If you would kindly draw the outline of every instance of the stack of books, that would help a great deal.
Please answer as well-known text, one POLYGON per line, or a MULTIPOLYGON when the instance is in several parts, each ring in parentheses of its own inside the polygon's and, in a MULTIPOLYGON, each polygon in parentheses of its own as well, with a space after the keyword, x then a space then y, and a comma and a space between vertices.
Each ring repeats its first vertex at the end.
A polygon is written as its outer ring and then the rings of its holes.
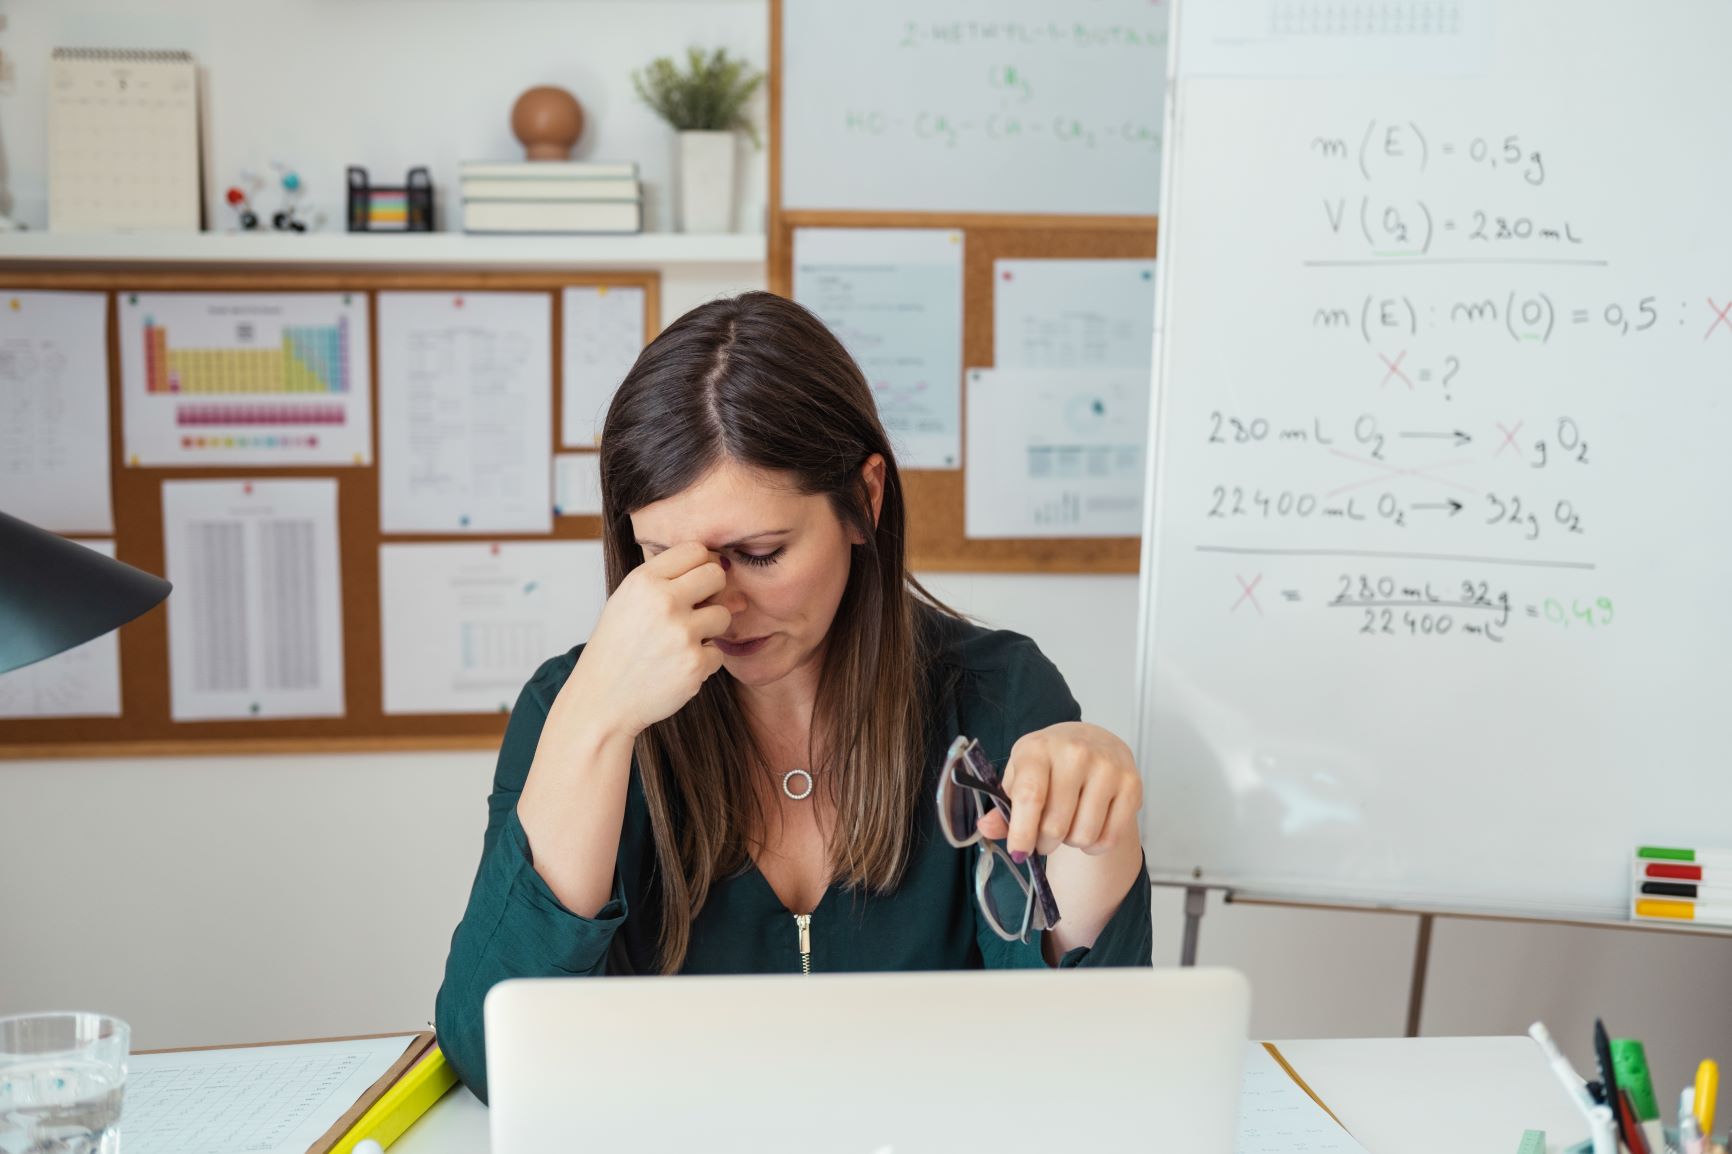
POLYGON ((636 233, 642 231, 642 191, 635 162, 467 161, 459 163, 464 231, 472 233, 636 233))

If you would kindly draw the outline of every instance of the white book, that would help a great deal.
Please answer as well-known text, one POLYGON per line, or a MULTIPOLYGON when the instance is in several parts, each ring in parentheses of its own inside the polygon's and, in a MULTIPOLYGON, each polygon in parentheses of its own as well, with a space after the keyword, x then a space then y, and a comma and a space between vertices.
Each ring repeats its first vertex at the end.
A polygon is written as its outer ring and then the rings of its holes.
POLYGON ((638 174, 636 162, 548 161, 491 161, 473 160, 459 162, 459 173, 462 178, 482 177, 486 178, 533 179, 581 179, 636 178, 638 174))
POLYGON ((465 231, 500 233, 637 233, 642 227, 641 204, 634 200, 565 202, 529 201, 494 201, 466 202, 463 207, 465 231))
POLYGON ((593 179, 570 179, 464 178, 461 182, 462 197, 466 201, 500 200, 547 201, 637 200, 642 196, 639 180, 623 178, 593 179))

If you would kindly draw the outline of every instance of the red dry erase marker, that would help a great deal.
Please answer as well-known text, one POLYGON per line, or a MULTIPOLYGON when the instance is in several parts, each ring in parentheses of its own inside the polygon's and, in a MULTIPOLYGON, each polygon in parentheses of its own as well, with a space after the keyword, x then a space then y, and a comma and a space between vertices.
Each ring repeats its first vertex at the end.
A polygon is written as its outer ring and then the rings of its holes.
POLYGON ((1640 1125, 1628 1090, 1620 1088, 1618 1092, 1620 1100, 1621 1108, 1618 1113, 1623 1126, 1624 1142, 1632 1154, 1653 1154, 1640 1125))

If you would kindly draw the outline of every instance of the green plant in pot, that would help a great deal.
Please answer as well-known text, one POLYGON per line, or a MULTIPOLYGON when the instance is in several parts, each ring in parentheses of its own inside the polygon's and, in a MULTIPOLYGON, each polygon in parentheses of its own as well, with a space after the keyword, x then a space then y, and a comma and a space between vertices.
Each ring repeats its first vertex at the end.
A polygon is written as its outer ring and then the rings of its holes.
POLYGON ((747 107, 763 82, 763 74, 719 48, 708 53, 696 47, 688 49, 684 69, 669 57, 658 58, 631 78, 638 96, 678 133, 677 196, 679 227, 685 232, 730 232, 733 227, 738 132, 745 132, 757 146, 760 139, 747 107))

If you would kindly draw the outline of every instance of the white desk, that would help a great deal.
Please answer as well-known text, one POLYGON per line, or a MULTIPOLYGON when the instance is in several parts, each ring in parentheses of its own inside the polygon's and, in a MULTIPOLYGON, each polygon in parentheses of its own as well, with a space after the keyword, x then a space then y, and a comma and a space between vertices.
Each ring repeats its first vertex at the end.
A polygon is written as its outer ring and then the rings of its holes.
POLYGON ((1278 1048, 1304 1080, 1371 1154, 1514 1154, 1525 1129, 1545 1130, 1548 1154, 1556 1154, 1586 1137, 1584 1121, 1529 1037, 1508 1037, 1332 1040, 1277 1042, 1278 1048))
MULTIPOLYGON (((1528 1037, 1494 1037, 1296 1041, 1276 1043, 1291 1064, 1371 1154, 1513 1154, 1525 1129, 1546 1130, 1549 1153, 1554 1154, 1586 1136, 1581 1118, 1528 1037)), ((392 1154, 485 1154, 488 1148, 486 1107, 459 1085, 391 1147, 392 1154)))

